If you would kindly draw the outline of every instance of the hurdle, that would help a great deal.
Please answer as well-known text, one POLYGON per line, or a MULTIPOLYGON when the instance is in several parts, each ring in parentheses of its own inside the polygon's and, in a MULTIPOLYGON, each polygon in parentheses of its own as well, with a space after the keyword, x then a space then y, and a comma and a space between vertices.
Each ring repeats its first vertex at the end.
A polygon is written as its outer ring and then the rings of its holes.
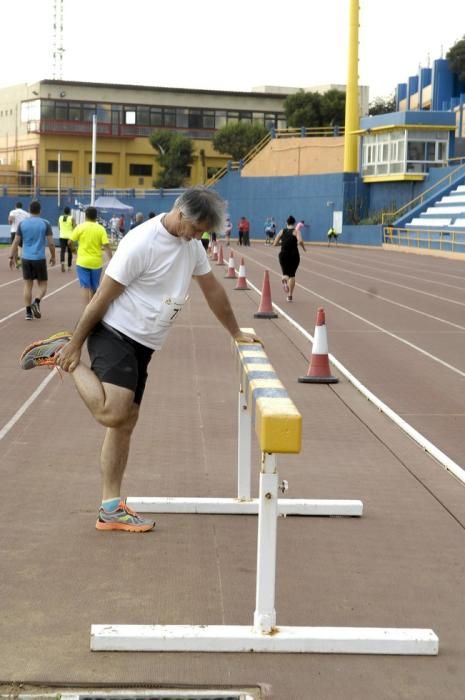
MULTIPOLYGON (((238 398, 237 498, 179 497, 128 497, 127 502, 130 507, 142 513, 188 513, 257 515, 259 510, 259 499, 251 497, 251 454, 252 446, 253 408, 256 398, 262 396, 287 396, 287 393, 279 380, 262 347, 257 344, 238 344, 233 341, 233 349, 236 355, 240 379, 238 398)), ((277 503, 280 516, 294 515, 307 516, 336 516, 359 517, 363 514, 363 503, 359 500, 329 499, 298 499, 280 498, 277 503)), ((288 453, 293 452, 286 435, 286 419, 278 421, 282 432, 276 435, 273 445, 274 453, 284 452, 288 453)), ((283 480, 280 487, 283 494, 288 488, 288 482, 283 480)), ((254 333, 254 329, 244 327, 243 333, 254 333)), ((256 422, 255 427, 258 436, 261 428, 256 422)))
MULTIPOLYGON (((264 352, 253 345, 236 344, 239 362, 243 370, 241 384, 254 415, 255 429, 261 453, 259 494, 256 587, 255 606, 252 625, 130 625, 92 624, 91 629, 90 649, 94 651, 211 652, 253 652, 425 655, 438 655, 439 639, 431 629, 378 628, 350 627, 304 627, 276 626, 275 587, 276 571, 279 477, 277 465, 277 453, 300 453, 301 447, 302 417, 283 386, 275 376, 262 377, 259 367, 264 362, 256 362, 254 370, 247 371, 251 354, 264 352)), ((254 359, 264 360, 260 354, 254 359)))

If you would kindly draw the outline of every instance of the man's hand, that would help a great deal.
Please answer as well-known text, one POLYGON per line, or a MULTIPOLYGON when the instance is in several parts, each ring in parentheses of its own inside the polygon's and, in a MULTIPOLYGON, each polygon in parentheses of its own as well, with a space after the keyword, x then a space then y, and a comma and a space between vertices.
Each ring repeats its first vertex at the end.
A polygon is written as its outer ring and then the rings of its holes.
POLYGON ((240 330, 233 335, 234 340, 239 343, 253 344, 254 343, 259 344, 263 347, 264 345, 263 341, 259 337, 254 334, 244 333, 240 330))
POLYGON ((54 266, 56 264, 56 260, 55 257, 50 257, 50 266, 54 266))
POLYGON ((15 258, 11 257, 9 257, 9 267, 11 270, 16 269, 16 263, 15 258))
POLYGON ((72 340, 62 347, 55 357, 56 364, 58 367, 66 372, 72 373, 79 364, 81 355, 81 347, 75 345, 72 340))

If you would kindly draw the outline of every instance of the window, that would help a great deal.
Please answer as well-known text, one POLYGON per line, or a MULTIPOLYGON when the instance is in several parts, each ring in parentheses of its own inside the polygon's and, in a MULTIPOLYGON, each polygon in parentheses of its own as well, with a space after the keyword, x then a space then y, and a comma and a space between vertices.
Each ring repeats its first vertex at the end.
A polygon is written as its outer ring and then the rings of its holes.
POLYGON ((150 110, 150 125, 153 126, 158 127, 162 126, 163 122, 162 109, 160 108, 156 108, 152 107, 150 110))
POLYGON ((153 177, 152 176, 153 165, 144 164, 132 163, 134 164, 129 164, 129 175, 132 176, 153 177))
POLYGON ((192 109, 192 108, 188 110, 188 124, 189 128, 203 128, 203 122, 202 111, 199 109, 192 109))
POLYGON ((124 123, 127 125, 135 125, 136 123, 136 114, 135 110, 125 110, 124 115, 124 123))
POLYGON ((179 128, 187 128, 189 123, 188 120, 188 114, 189 110, 186 108, 177 108, 176 111, 176 127, 179 128))
MULTIPOLYGON (((72 161, 61 160, 60 169, 62 174, 72 174, 72 168, 73 164, 72 161)), ((58 160, 48 160, 48 173, 58 173, 58 160)))
POLYGON ((240 121, 243 122, 248 123, 252 123, 252 113, 250 112, 241 112, 240 115, 240 121))
MULTIPOLYGON (((96 162, 95 167, 96 165, 95 171, 97 175, 112 175, 112 170, 113 164, 111 163, 100 162, 96 162)), ((93 163, 89 162, 88 169, 90 175, 92 171, 92 164, 93 163)))
POLYGON ((228 124, 235 123, 239 122, 239 112, 228 111, 227 114, 227 122, 228 124))
POLYGON ((136 124, 144 126, 150 126, 150 107, 137 107, 136 114, 136 124))
POLYGON ((209 129, 214 129, 215 127, 215 112, 212 110, 204 110, 203 115, 203 127, 209 129))
POLYGON ((97 112, 97 107, 95 103, 83 103, 83 109, 82 107, 83 117, 83 121, 85 121, 92 122, 94 114, 97 112))
MULTIPOLYGON (((21 103, 21 122, 25 123, 32 120, 39 120, 41 115, 41 104, 40 100, 34 100, 21 103)), ((45 101, 43 105, 47 104, 45 101)))
POLYGON ((276 126, 276 115, 272 113, 266 113, 265 116, 265 125, 268 129, 272 128, 276 126))
POLYGON ((164 126, 172 127, 176 127, 176 112, 175 108, 165 108, 163 113, 164 117, 164 126))
POLYGON ((215 129, 219 129, 226 125, 227 121, 226 112, 222 110, 216 110, 215 113, 215 129))
POLYGON ((68 103, 60 102, 59 102, 55 104, 55 119, 57 120, 61 120, 65 121, 68 120, 68 103))
POLYGON ((80 104, 76 105, 74 104, 69 106, 69 119, 75 121, 82 121, 81 108, 80 104))

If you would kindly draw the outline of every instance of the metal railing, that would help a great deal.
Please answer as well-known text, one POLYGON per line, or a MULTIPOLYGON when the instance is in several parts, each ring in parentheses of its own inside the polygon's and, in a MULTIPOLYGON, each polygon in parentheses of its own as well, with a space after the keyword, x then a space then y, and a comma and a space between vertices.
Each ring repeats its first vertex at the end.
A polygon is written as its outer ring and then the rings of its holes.
MULTIPOLYGON (((148 199, 166 196, 177 196, 186 190, 185 188, 157 189, 127 188, 119 188, 97 187, 96 192, 96 197, 105 196, 112 196, 122 199, 148 199)), ((43 187, 9 185, 0 186, 0 196, 18 197, 34 199, 43 196, 57 196, 59 190, 57 186, 43 187)), ((74 188, 62 187, 60 191, 62 199, 90 201, 91 191, 90 187, 74 188)))
POLYGON ((444 230, 421 228, 398 228, 390 226, 386 227, 383 233, 383 243, 391 245, 395 245, 409 248, 422 249, 433 251, 440 251, 465 255, 465 223, 463 230, 457 231, 444 230))

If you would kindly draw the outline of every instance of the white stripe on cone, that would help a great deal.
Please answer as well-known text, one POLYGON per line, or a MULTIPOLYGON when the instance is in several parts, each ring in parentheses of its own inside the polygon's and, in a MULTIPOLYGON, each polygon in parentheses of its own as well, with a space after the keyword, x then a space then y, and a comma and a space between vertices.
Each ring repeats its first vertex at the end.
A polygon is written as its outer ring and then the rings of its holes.
POLYGON ((326 325, 316 325, 314 333, 314 341, 312 351, 313 355, 321 354, 323 355, 328 354, 328 343, 327 336, 326 325))

